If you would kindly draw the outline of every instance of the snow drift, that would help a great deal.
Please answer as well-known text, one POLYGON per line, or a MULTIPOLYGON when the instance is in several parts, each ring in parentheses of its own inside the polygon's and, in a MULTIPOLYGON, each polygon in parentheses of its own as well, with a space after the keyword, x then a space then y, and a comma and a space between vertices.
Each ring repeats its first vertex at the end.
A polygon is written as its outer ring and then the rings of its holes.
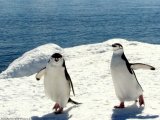
POLYGON ((49 58, 52 54, 56 52, 63 53, 63 52, 62 48, 57 45, 53 44, 45 44, 47 45, 43 45, 32 50, 23 54, 22 56, 12 62, 6 70, 2 72, 0 77, 3 78, 11 78, 11 77, 13 78, 18 77, 29 76, 37 72, 42 68, 45 67, 46 63, 47 63, 49 58))

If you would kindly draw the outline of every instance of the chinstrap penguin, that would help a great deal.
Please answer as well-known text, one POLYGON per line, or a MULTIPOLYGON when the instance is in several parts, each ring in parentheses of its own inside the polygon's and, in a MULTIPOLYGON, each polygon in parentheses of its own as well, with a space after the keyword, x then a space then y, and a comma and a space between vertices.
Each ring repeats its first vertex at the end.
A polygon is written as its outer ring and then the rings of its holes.
POLYGON ((62 55, 58 53, 56 53, 52 55, 49 60, 48 63, 45 68, 42 69, 37 73, 36 78, 38 80, 40 80, 43 75, 44 77, 44 88, 46 96, 48 96, 51 100, 55 102, 55 106, 54 104, 53 108, 57 114, 62 112, 64 107, 65 107, 68 102, 70 102, 76 104, 80 104, 80 103, 73 101, 70 97, 70 93, 71 89, 72 89, 74 96, 75 94, 72 82, 70 76, 67 71, 66 64, 65 66, 65 61, 62 55))
POLYGON ((111 66, 110 66, 112 78, 114 85, 116 95, 120 101, 120 105, 113 107, 116 108, 123 108, 125 107, 124 102, 127 101, 137 101, 138 98, 139 100, 139 104, 140 106, 144 105, 143 90, 136 77, 134 70, 139 69, 146 69, 155 70, 155 68, 149 65, 144 64, 140 63, 129 63, 125 55, 123 50, 123 46, 121 44, 117 43, 116 43, 112 45, 113 49, 113 53, 111 61, 111 66))

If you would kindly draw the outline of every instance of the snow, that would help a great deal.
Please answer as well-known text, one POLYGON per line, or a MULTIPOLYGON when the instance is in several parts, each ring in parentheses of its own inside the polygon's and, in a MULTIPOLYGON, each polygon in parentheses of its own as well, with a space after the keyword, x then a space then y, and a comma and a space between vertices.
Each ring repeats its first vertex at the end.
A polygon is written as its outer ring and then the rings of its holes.
POLYGON ((42 46, 41 46, 23 54, 22 56, 11 63, 7 69, 3 72, 2 72, 0 77, 3 78, 20 77, 27 76, 31 75, 35 73, 42 68, 45 67, 46 63, 47 63, 50 56, 52 54, 55 52, 63 53, 62 47, 61 49, 58 45, 52 44, 47 44, 42 46))
POLYGON ((48 118, 54 120, 112 120, 137 120, 141 119, 152 120, 160 120, 160 109, 159 111, 160 103, 160 88, 159 90, 160 82, 159 83, 160 76, 159 72, 160 68, 160 58, 159 54, 160 50, 160 45, 154 45, 150 44, 124 40, 125 39, 112 39, 105 42, 88 45, 84 45, 68 48, 63 49, 58 46, 54 44, 47 44, 34 49, 26 53, 12 63, 8 68, 8 69, 1 73, 0 86, 0 118, 30 118, 33 120, 44 120, 44 118, 48 118), (113 106, 119 104, 119 102, 115 94, 112 80, 110 70, 110 64, 112 53, 111 43, 112 44, 116 42, 121 43, 124 47, 125 53, 130 62, 139 62, 149 64, 157 68, 155 71, 145 70, 135 70, 138 79, 144 90, 145 107, 140 107, 133 102, 126 102, 126 108, 121 110, 114 109, 113 106), (35 81, 35 73, 43 67, 45 66, 48 59, 54 52, 61 52, 65 56, 66 64, 69 73, 72 79, 76 95, 75 98, 72 94, 71 97, 76 101, 84 103, 78 106, 70 104, 64 109, 64 114, 56 115, 52 113, 53 102, 45 96, 44 92, 43 83, 43 79, 39 81, 35 81))

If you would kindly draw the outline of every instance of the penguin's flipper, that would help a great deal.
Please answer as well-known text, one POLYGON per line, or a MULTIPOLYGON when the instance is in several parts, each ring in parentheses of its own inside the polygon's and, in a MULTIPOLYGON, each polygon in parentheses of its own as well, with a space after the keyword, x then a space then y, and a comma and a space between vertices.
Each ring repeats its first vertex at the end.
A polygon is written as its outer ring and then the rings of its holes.
POLYGON ((69 75, 65 64, 65 60, 64 59, 63 64, 62 66, 66 69, 64 69, 66 79, 69 81, 69 85, 71 85, 72 90, 74 97, 75 95, 74 89, 73 85, 70 75, 69 75))
POLYGON ((40 80, 43 75, 44 75, 46 68, 46 67, 42 69, 36 74, 36 80, 40 80))
POLYGON ((66 78, 69 82, 69 83, 71 86, 73 93, 74 97, 75 95, 73 84, 69 74, 68 73, 66 67, 65 68, 65 74, 66 78))
POLYGON ((139 63, 131 63, 130 65, 133 70, 142 69, 156 70, 155 69, 155 67, 145 64, 139 63))
POLYGON ((83 103, 79 103, 75 101, 70 98, 69 98, 68 102, 70 102, 70 103, 78 105, 78 104, 82 104, 83 103))

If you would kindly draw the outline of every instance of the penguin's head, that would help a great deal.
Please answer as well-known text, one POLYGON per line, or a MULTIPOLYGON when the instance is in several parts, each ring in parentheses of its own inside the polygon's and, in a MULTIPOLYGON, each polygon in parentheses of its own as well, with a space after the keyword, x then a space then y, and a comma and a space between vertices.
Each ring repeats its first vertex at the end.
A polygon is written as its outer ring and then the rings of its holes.
POLYGON ((58 53, 54 53, 50 58, 48 62, 50 64, 53 66, 63 66, 64 62, 64 59, 62 55, 58 53))
POLYGON ((116 53, 121 53, 122 52, 123 54, 123 46, 122 45, 118 43, 114 43, 113 45, 112 43, 113 51, 116 53))

